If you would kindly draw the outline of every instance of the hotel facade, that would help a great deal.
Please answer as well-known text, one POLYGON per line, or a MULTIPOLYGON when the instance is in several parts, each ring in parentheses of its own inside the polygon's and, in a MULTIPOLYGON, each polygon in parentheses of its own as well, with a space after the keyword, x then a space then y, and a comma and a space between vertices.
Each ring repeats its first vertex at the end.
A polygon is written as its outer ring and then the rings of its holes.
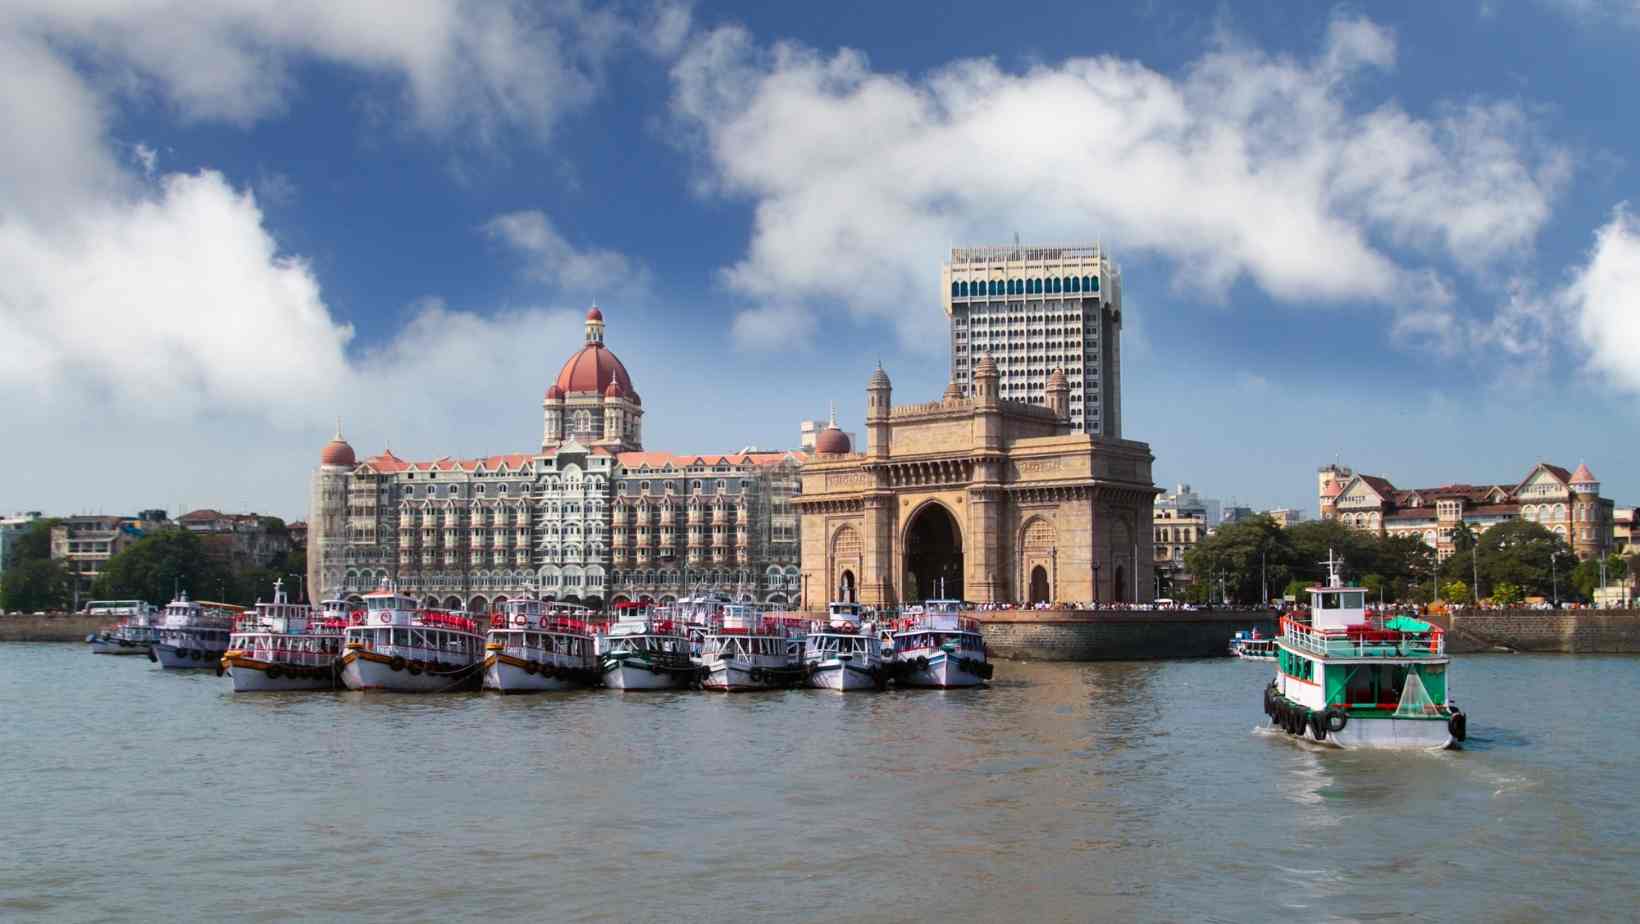
POLYGON ((360 460, 339 433, 323 450, 312 480, 308 547, 310 597, 357 596, 389 580, 427 605, 481 611, 523 594, 596 606, 630 600, 665 601, 709 589, 724 591, 741 600, 792 606, 799 596, 798 520, 792 497, 798 492, 801 453, 748 451, 701 455, 645 451, 642 442, 643 403, 623 363, 604 345, 604 315, 596 307, 587 313, 584 346, 567 361, 542 398, 543 427, 539 450, 478 458, 407 461, 388 451, 360 460))

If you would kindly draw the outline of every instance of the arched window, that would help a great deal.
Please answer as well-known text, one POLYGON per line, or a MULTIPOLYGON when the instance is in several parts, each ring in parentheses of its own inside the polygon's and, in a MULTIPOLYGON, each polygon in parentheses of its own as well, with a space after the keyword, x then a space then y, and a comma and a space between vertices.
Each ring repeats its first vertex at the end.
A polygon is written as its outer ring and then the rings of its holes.
POLYGON ((954 281, 951 285, 951 294, 954 298, 959 295, 959 283, 954 281))
POLYGON ((1072 293, 1077 293, 1081 291, 1080 286, 1080 280, 1076 277, 1071 277, 1069 281, 1070 282, 1069 289, 1072 293))
POLYGON ((1098 292, 1098 282, 1097 277, 1091 276, 1086 276, 1083 280, 1084 291, 1091 292, 1098 292))
POLYGON ((581 410, 576 412, 574 419, 574 428, 577 433, 585 433, 591 430, 591 416, 589 411, 585 410, 581 410))

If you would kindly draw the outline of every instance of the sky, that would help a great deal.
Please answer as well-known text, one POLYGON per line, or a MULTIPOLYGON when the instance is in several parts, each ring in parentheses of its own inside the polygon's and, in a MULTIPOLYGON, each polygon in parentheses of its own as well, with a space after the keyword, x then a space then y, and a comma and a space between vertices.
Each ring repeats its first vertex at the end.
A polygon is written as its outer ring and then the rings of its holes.
POLYGON ((645 448, 691 453, 795 446, 799 422, 835 408, 844 430, 862 431, 866 379, 881 361, 902 404, 937 399, 950 372, 938 272, 952 245, 1100 242, 1122 265, 1124 436, 1151 444, 1156 481, 1249 506, 1315 508, 1315 467, 1336 461, 1406 486, 1519 481, 1537 461, 1590 465, 1619 504, 1640 503, 1635 402, 1640 372, 1640 122, 1630 89, 1640 83, 1640 4, 1632 0, 1321 4, 993 4, 541 3, 504 0, 0 0, 0 382, 0 427, 10 476, 0 480, 0 509, 74 513, 215 507, 305 518, 309 477, 338 422, 361 458, 388 448, 404 458, 470 457, 539 447, 542 392, 582 341, 582 315, 595 302, 645 404, 645 448))

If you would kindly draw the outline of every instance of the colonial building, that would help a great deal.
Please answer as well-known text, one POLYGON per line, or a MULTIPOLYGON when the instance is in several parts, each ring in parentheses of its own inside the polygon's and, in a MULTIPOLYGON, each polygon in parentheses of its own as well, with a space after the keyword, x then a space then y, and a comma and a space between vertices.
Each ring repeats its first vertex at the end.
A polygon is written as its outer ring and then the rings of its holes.
MULTIPOLYGON (((1193 580, 1186 568, 1185 559, 1188 552, 1205 537, 1213 521, 1208 505, 1188 484, 1178 484, 1173 492, 1157 495, 1153 505, 1153 527, 1155 567, 1166 595, 1175 596, 1193 580)), ((1212 509, 1216 511, 1218 505, 1215 501, 1212 509)))
POLYGON ((985 355, 975 366, 969 395, 954 381, 939 401, 894 407, 890 378, 879 367, 867 385, 866 451, 857 453, 841 431, 830 427, 818 437, 815 458, 802 468, 802 597, 813 607, 835 598, 888 606, 942 596, 982 603, 1032 601, 1092 602, 1149 599, 1153 588, 1151 526, 1151 455, 1147 444, 1074 432, 1068 378, 1058 369, 1045 378, 1041 403, 1004 399, 998 365, 985 355))
POLYGON ((388 451, 360 461, 340 434, 324 448, 313 480, 308 551, 310 593, 357 595, 389 580, 433 606, 482 610, 522 593, 592 605, 644 598, 663 601, 708 587, 732 593, 741 599, 788 604, 797 585, 797 530, 790 502, 803 456, 795 453, 746 451, 719 455, 679 455, 642 449, 642 401, 623 363, 605 345, 604 314, 595 307, 587 314, 584 346, 565 363, 542 400, 543 424, 540 450, 479 458, 408 461, 388 451))
POLYGON ((1073 430, 1113 438, 1121 437, 1120 335, 1122 324, 1121 278, 1119 269, 1098 246, 1023 246, 1015 245, 954 248, 942 271, 941 298, 951 325, 951 378, 967 397, 980 358, 989 356, 998 369, 1001 399, 1041 404, 1045 398, 1045 382, 1051 371, 1061 370, 1069 384, 1069 415, 1073 430))
POLYGON ((1586 465, 1580 464, 1575 472, 1540 462, 1517 484, 1450 484, 1433 488, 1402 490, 1383 477, 1355 473, 1336 465, 1319 469, 1319 507, 1322 517, 1383 535, 1415 536, 1425 541, 1443 559, 1453 552, 1453 533, 1461 523, 1477 533, 1517 518, 1539 523, 1566 541, 1574 553, 1585 559, 1614 549, 1614 502, 1600 496, 1600 484, 1586 465))

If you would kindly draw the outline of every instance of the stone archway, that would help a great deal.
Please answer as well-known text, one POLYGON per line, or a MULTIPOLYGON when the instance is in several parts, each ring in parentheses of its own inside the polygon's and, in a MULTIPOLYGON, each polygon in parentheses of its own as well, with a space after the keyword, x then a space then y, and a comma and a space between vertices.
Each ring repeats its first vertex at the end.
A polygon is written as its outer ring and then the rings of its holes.
POLYGON ((1047 569, 1040 565, 1035 565, 1032 570, 1030 577, 1029 592, 1029 602, 1033 604, 1049 602, 1050 593, 1047 569))
POLYGON ((1116 565, 1113 576, 1113 586, 1111 598, 1112 602, 1119 603, 1127 603, 1125 565, 1116 565))
POLYGON ((837 590, 838 595, 836 599, 840 602, 857 602, 857 581, 853 570, 844 569, 840 575, 837 590))
POLYGON ((451 595, 444 600, 443 608, 452 611, 459 611, 463 609, 463 603, 460 597, 451 595))
POLYGON ((937 598, 963 599, 963 546, 961 529, 950 511, 940 503, 929 503, 918 510, 909 522, 904 535, 904 585, 908 602, 937 598))

